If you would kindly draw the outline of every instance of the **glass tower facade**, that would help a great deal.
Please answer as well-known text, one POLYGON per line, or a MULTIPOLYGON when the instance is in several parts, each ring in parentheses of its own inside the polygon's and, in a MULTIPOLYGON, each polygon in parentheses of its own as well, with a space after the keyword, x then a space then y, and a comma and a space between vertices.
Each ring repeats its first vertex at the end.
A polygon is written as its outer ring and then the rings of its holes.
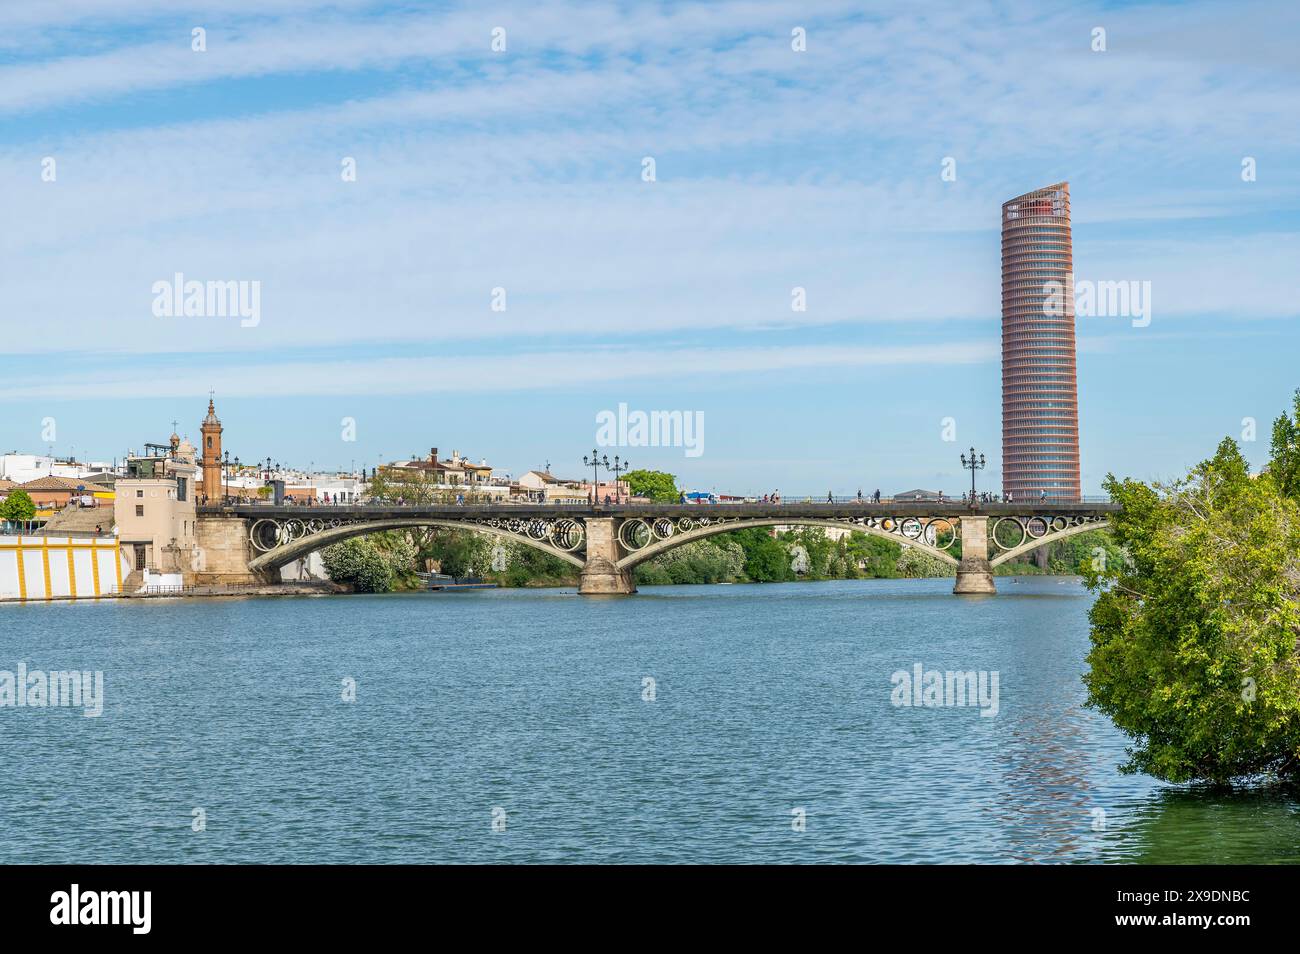
POLYGON ((1002 364, 1003 492, 1019 502, 1046 498, 1071 501, 1080 499, 1080 477, 1074 300, 1069 188, 1064 181, 1012 199, 1002 205, 1002 364))

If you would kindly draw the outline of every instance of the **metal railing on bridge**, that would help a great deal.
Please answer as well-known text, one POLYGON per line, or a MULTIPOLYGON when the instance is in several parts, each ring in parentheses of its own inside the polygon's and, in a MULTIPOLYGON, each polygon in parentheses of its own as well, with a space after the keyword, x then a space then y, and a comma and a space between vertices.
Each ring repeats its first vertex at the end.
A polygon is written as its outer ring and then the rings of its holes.
MULTIPOLYGON (((670 501, 655 501, 644 498, 575 501, 571 499, 549 501, 499 498, 474 498, 454 500, 424 500, 371 498, 350 502, 286 500, 279 504, 267 500, 231 498, 220 502, 212 501, 200 505, 199 509, 218 510, 222 508, 323 509, 344 511, 371 508, 410 507, 414 508, 451 507, 479 508, 496 506, 529 508, 550 507, 560 510, 587 507, 687 506, 700 508, 737 506, 878 505, 927 505, 960 506, 970 504, 969 496, 880 496, 800 495, 781 495, 774 497, 724 497, 670 501)), ((1007 499, 1000 495, 979 496, 976 502, 982 505, 1003 504, 1044 506, 1112 503, 1114 499, 1107 495, 1087 495, 1070 498, 1049 496, 1007 499)))

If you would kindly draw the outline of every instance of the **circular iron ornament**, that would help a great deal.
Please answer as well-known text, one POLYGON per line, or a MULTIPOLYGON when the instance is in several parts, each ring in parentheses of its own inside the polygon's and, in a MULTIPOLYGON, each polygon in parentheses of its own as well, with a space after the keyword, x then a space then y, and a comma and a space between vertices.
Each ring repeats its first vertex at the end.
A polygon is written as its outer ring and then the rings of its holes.
POLYGON ((926 538, 933 537, 933 546, 944 551, 955 543, 958 535, 956 526, 949 520, 945 518, 935 518, 927 523, 925 529, 926 538), (947 534, 946 538, 941 535, 947 534))
POLYGON ((1041 517, 1033 517, 1024 522, 1025 529, 1029 536, 1035 539, 1039 539, 1045 536, 1050 530, 1050 525, 1049 521, 1041 517))
POLYGON ((295 518, 287 521, 283 524, 283 530, 287 537, 286 543, 301 538, 307 535, 307 531, 306 526, 303 521, 295 518))
POLYGON ((261 552, 268 552, 286 541, 281 540, 282 530, 279 524, 274 520, 262 518, 252 524, 249 535, 251 545, 261 552))
POLYGON ((689 517, 682 517, 677 522, 677 527, 680 532, 686 533, 694 529, 695 521, 689 517))
POLYGON ((652 529, 654 536, 660 540, 665 540, 670 538, 674 533, 676 529, 672 520, 665 518, 658 518, 653 522, 652 529))
POLYGON ((537 519, 530 522, 527 532, 530 538, 540 541, 546 539, 548 531, 547 521, 541 519, 537 519))
POLYGON ((307 524, 307 530, 311 533, 317 533, 324 529, 325 524, 321 519, 313 518, 307 524))
POLYGON ((995 546, 1003 550, 1011 550, 1023 544, 1026 539, 1026 528, 1016 517, 1000 517, 994 524, 992 534, 995 546), (1019 535, 1015 543, 1011 544, 1004 543, 998 534, 1000 526, 1009 522, 1019 535))
POLYGON ((585 532, 583 526, 575 521, 565 518, 556 521, 550 526, 549 536, 553 545, 566 552, 573 552, 582 544, 585 537, 585 532))
POLYGON ((920 539, 924 533, 924 527, 922 523, 915 518, 905 518, 900 525, 899 532, 907 539, 915 541, 920 539))
POLYGON ((1069 525, 1068 519, 1062 516, 1059 516, 1051 519, 1051 526, 1054 531, 1064 531, 1069 525))
POLYGON ((650 528, 643 519, 636 518, 624 521, 620 527, 618 535, 620 541, 627 550, 632 551, 640 550, 650 543, 653 536, 650 528))

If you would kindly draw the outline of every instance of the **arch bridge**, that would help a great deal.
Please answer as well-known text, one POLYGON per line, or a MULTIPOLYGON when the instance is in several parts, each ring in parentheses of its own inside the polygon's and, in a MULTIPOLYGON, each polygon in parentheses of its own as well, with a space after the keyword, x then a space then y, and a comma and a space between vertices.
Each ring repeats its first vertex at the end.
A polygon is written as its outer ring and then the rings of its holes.
POLYGON ((681 545, 738 529, 811 526, 858 531, 913 547, 957 568, 954 594, 996 593, 991 570, 1039 547, 1085 531, 1104 528, 1109 514, 1120 508, 1112 503, 981 504, 976 507, 960 503, 849 503, 799 504, 563 506, 502 504, 462 505, 277 506, 250 504, 199 507, 196 532, 200 559, 193 575, 196 582, 241 582, 278 579, 280 568, 332 543, 380 531, 436 526, 479 531, 535 548, 580 568, 582 594, 631 594, 636 590, 632 572, 637 565, 681 545), (960 543, 960 560, 948 550, 960 543))

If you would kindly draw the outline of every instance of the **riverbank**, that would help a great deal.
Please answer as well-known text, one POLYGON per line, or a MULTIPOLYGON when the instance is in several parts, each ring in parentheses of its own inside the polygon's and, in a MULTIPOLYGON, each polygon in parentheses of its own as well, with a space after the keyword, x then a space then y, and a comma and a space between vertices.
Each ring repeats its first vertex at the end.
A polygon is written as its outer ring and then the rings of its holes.
POLYGON ((218 586, 171 587, 142 592, 125 592, 105 593, 95 596, 10 597, 0 597, 0 604, 22 604, 111 600, 173 599, 182 598, 239 598, 255 596, 327 596, 350 592, 349 588, 327 581, 302 581, 276 584, 261 584, 218 586))
MULTIPOLYGON (((66 603, 111 600, 186 599, 229 599, 268 596, 400 595, 430 591, 422 587, 397 588, 380 594, 358 592, 349 586, 327 581, 312 580, 267 584, 180 587, 146 592, 103 593, 97 596, 9 597, 0 597, 0 604, 66 603)), ((576 577, 572 580, 529 581, 516 585, 501 583, 491 589, 531 591, 577 588, 579 582, 576 577)), ((669 586, 700 587, 767 584, 771 581, 741 580, 663 584, 649 583, 641 586, 650 588, 669 586)), ((1029 572, 997 574, 999 580, 1016 581, 1016 577, 1031 577, 1041 579, 1057 578, 1062 582, 1081 579, 1078 574, 1064 573, 1029 572)), ((869 582, 905 578, 860 577, 853 580, 798 579, 779 582, 810 585, 831 582, 869 582)), ((941 577, 914 577, 909 579, 952 579, 952 574, 941 577)))

